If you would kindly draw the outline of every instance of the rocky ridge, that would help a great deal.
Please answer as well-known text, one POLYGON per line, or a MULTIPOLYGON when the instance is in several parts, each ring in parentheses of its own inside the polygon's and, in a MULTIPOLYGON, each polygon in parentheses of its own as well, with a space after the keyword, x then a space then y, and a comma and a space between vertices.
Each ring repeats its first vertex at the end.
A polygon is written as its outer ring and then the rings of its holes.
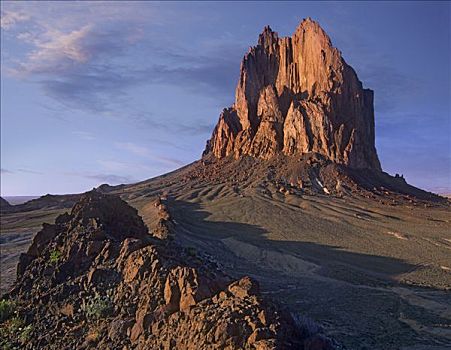
POLYGON ((235 95, 235 102, 231 107, 224 109, 204 152, 204 156, 211 154, 218 158, 230 157, 237 158, 247 155, 263 159, 271 159, 279 154, 290 155, 300 155, 306 153, 317 153, 336 163, 355 168, 382 170, 375 147, 373 91, 364 89, 355 72, 345 61, 318 23, 308 18, 301 22, 292 37, 279 38, 277 33, 266 27, 260 35, 257 46, 252 47, 242 60, 240 71, 240 76, 235 95))
POLYGON ((0 197, 0 210, 2 211, 9 210, 12 206, 7 200, 2 197, 0 197))
POLYGON ((80 198, 80 194, 76 194, 54 195, 47 194, 37 198, 33 199, 21 204, 11 205, 12 204, 6 205, 3 201, 1 206, 2 212, 9 213, 26 212, 43 209, 68 209, 72 207, 80 198))
POLYGON ((70 212, 59 216, 52 225, 46 224, 36 235, 27 253, 21 256, 17 272, 17 281, 10 293, 5 296, 8 304, 16 310, 8 315, 2 315, 0 326, 2 346, 18 347, 26 349, 80 349, 99 348, 134 349, 333 349, 332 342, 319 334, 313 334, 300 317, 292 315, 260 296, 258 282, 248 277, 234 281, 219 269, 215 262, 207 259, 193 249, 180 247, 171 237, 174 226, 167 206, 158 198, 154 205, 158 212, 156 227, 165 226, 167 231, 158 232, 159 239, 150 232, 135 210, 118 197, 92 191, 83 195, 70 212))

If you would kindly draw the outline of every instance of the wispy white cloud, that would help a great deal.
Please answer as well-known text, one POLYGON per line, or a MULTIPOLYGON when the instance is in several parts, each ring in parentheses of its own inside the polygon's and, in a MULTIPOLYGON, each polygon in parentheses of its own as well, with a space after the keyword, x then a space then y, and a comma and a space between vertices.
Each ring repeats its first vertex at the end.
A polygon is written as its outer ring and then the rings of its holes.
POLYGON ((155 172, 155 167, 145 164, 138 162, 121 161, 113 159, 103 159, 101 160, 97 160, 97 162, 105 172, 112 172, 122 174, 126 174, 130 172, 152 173, 155 172))
POLYGON ((97 139, 96 138, 96 137, 93 133, 84 131, 73 131, 72 134, 77 136, 84 140, 89 140, 89 141, 97 139))
POLYGON ((184 162, 180 160, 173 158, 159 155, 152 152, 149 148, 138 145, 132 142, 118 142, 114 145, 119 149, 130 152, 136 155, 143 157, 162 163, 172 166, 180 166, 184 164, 184 162))
POLYGON ((4 72, 38 84, 46 96, 56 101, 65 109, 86 111, 106 116, 124 109, 128 119, 135 120, 129 101, 131 90, 145 85, 165 84, 184 88, 208 96, 224 98, 224 94, 231 94, 239 70, 234 60, 238 60, 245 48, 227 41, 210 39, 199 44, 203 56, 170 40, 170 34, 160 31, 166 26, 180 21, 177 10, 170 5, 164 6, 136 3, 132 4, 100 2, 79 3, 75 2, 63 3, 54 2, 43 5, 32 3, 7 3, 8 11, 22 14, 28 18, 27 23, 14 26, 14 42, 24 44, 21 54, 6 52, 2 53, 4 60, 3 68, 4 72), (131 59, 135 62, 132 66, 123 63, 131 59))
POLYGON ((152 158, 162 163, 164 163, 171 166, 177 166, 177 167, 187 164, 181 160, 170 157, 163 156, 159 155, 153 155, 152 158))
POLYGON ((41 175, 44 173, 37 171, 28 169, 20 168, 16 170, 19 172, 33 174, 37 175, 41 175))
POLYGON ((19 68, 22 72, 31 73, 52 73, 66 71, 76 65, 86 63, 90 59, 91 53, 84 44, 92 29, 92 25, 86 25, 77 30, 72 31, 67 33, 55 30, 49 30, 39 36, 34 36, 27 33, 20 34, 18 38, 34 45, 35 49, 28 54, 26 61, 21 64, 19 68))
POLYGON ((112 185, 125 184, 136 182, 136 179, 130 176, 124 176, 112 174, 108 174, 88 172, 67 172, 63 175, 82 177, 88 179, 97 181, 99 183, 107 183, 112 185))
POLYGON ((12 170, 1 168, 1 174, 10 174, 23 173, 39 175, 41 175, 44 173, 37 171, 24 168, 19 168, 12 170))
POLYGON ((90 23, 105 23, 121 21, 133 21, 137 23, 144 23, 150 20, 159 23, 165 22, 163 18, 172 15, 169 11, 162 17, 162 10, 151 4, 141 4, 137 1, 132 5, 128 2, 90 1, 60 1, 4 1, 2 4, 2 23, 10 29, 14 29, 18 26, 19 22, 31 21, 36 25, 46 28, 52 28, 60 30, 74 28, 90 23))
POLYGON ((116 145, 117 148, 128 151, 135 154, 140 156, 147 157, 151 156, 151 153, 149 149, 145 147, 137 145, 137 144, 130 142, 117 142, 116 145))
POLYGON ((125 162, 114 160, 98 160, 97 162, 104 170, 114 172, 124 172, 128 171, 134 166, 136 166, 136 164, 132 164, 125 162))
POLYGON ((18 11, 1 10, 1 16, 0 14, 1 20, 1 29, 6 30, 8 30, 15 26, 18 22, 26 21, 30 19, 30 16, 25 13, 18 11))
POLYGON ((137 180, 130 176, 122 176, 111 174, 84 174, 83 176, 86 178, 96 180, 101 182, 115 185, 118 184, 124 184, 136 182, 137 180))

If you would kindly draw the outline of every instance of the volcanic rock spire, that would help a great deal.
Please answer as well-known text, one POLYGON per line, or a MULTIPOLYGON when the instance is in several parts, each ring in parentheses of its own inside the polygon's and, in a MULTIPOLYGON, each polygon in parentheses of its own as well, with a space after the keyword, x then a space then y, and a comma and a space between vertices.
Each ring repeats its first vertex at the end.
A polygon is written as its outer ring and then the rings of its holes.
POLYGON ((339 50, 333 47, 330 39, 318 23, 308 18, 301 22, 292 37, 279 38, 277 33, 267 26, 260 35, 257 46, 252 47, 242 60, 239 80, 236 90, 235 102, 230 108, 224 109, 203 154, 212 154, 219 159, 230 155, 236 158, 247 155, 268 160, 278 154, 295 155, 312 152, 320 154, 332 161, 354 168, 382 170, 375 148, 373 90, 364 89, 355 72, 343 59, 339 50))

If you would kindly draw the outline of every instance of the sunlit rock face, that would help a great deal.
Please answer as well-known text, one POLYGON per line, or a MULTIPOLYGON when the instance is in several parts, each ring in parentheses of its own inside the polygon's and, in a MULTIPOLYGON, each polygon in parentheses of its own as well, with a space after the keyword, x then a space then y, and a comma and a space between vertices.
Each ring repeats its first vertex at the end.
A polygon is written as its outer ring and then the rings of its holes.
POLYGON ((229 108, 223 111, 203 154, 212 154, 219 159, 230 155, 236 158, 247 155, 265 159, 272 158, 278 154, 295 155, 311 152, 319 153, 331 161, 355 168, 382 170, 375 147, 373 98, 373 90, 364 89, 355 72, 343 59, 339 50, 332 46, 330 39, 318 23, 310 19, 304 19, 291 37, 281 38, 267 26, 260 35, 257 46, 252 47, 242 60, 239 80, 236 90, 235 103, 229 108))

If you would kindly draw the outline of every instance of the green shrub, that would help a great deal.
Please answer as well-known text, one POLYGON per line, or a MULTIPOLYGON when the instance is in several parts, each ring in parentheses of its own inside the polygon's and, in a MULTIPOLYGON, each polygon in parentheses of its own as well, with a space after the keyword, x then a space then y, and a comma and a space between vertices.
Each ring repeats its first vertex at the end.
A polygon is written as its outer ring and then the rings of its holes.
POLYGON ((4 344, 9 343, 7 339, 9 334, 8 331, 8 327, 7 329, 6 324, 1 324, 0 327, 0 349, 4 350, 4 344))
POLYGON ((19 331, 21 331, 24 326, 24 321, 20 318, 16 316, 8 321, 8 329, 10 333, 16 333, 19 331))
POLYGON ((31 339, 32 331, 33 331, 33 327, 30 323, 30 325, 24 327, 21 332, 20 335, 20 339, 22 343, 25 343, 31 339))
POLYGON ((33 330, 32 325, 25 326, 25 323, 23 319, 17 316, 15 316, 0 325, 0 349, 5 350, 18 349, 23 347, 17 347, 17 341, 19 341, 23 344, 27 343, 31 338, 31 334, 33 330))
POLYGON ((85 314, 88 319, 99 319, 104 318, 109 316, 113 314, 114 308, 112 302, 108 296, 104 296, 96 295, 85 303, 83 307, 85 314))
POLYGON ((55 264, 60 260, 62 254, 61 253, 59 250, 53 250, 50 254, 50 255, 49 259, 50 263, 55 264))
POLYGON ((0 340, 0 349, 5 350, 13 350, 14 348, 12 344, 11 344, 9 340, 3 338, 1 339, 0 340))
POLYGON ((14 303, 8 300, 1 300, 0 303, 0 322, 3 322, 7 320, 13 314, 15 307, 14 303))

